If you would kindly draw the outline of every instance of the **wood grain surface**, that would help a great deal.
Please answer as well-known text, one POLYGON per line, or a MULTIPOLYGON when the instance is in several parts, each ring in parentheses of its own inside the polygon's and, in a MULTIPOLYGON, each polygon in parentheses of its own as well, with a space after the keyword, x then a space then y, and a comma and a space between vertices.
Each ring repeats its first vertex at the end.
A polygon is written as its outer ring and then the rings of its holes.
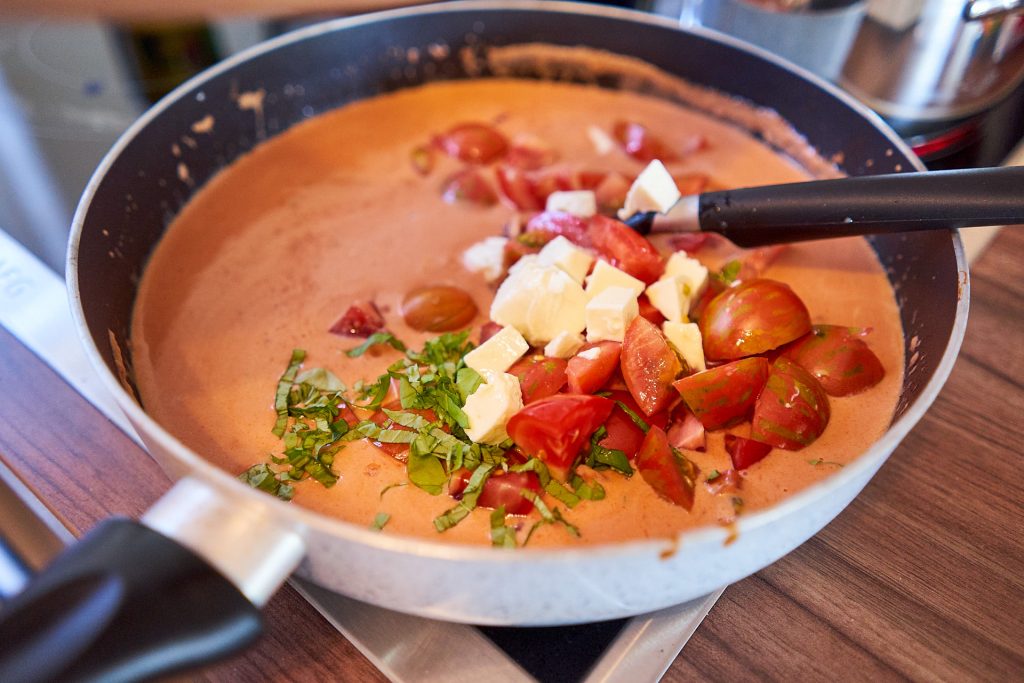
MULTIPOLYGON (((769 568, 730 587, 666 674, 665 681, 714 680, 898 680, 999 681, 1024 680, 1024 370, 1024 229, 1004 230, 974 269, 970 320, 965 344, 952 376, 933 407, 854 503, 817 536, 769 568)), ((170 485, 156 464, 25 348, 0 327, 0 457, 78 534, 108 515, 138 515, 170 485)), ((266 611, 267 634, 253 650, 191 678, 214 681, 297 680, 384 680, 371 664, 288 586, 272 600, 266 611)))

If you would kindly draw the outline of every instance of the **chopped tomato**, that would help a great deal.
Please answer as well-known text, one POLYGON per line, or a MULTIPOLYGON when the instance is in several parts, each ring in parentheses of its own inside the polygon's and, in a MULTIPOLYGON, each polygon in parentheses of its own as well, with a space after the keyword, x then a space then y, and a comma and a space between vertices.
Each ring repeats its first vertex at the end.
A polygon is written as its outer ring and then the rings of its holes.
POLYGON ((814 442, 823 432, 830 418, 830 407, 827 395, 819 382, 807 371, 785 357, 779 357, 773 363, 764 388, 757 400, 753 414, 751 438, 776 447, 788 450, 799 450, 814 442))
POLYGON ((473 168, 467 168, 455 173, 446 180, 442 189, 442 199, 448 203, 465 202, 486 206, 490 206, 496 203, 498 199, 494 190, 481 173, 473 168))
POLYGON ((708 303, 700 318, 699 324, 706 358, 713 360, 729 360, 751 356, 775 349, 806 334, 811 328, 809 312, 804 304, 788 285, 774 280, 756 279, 741 283, 725 290, 708 303))
POLYGON ((678 159, 678 155, 666 144, 652 133, 646 126, 636 122, 620 120, 614 124, 612 134, 614 139, 619 143, 626 154, 644 163, 657 159, 667 163, 678 159))
POLYGON ((503 329, 503 326, 492 321, 489 321, 481 326, 479 337, 479 344, 482 344, 503 329))
POLYGON ((568 360, 567 369, 568 386, 569 392, 576 394, 592 394, 601 389, 609 380, 619 367, 620 356, 622 344, 612 341, 602 341, 585 344, 576 355, 568 360))
POLYGON ((678 357, 658 328, 645 318, 638 316, 628 326, 623 340, 620 364, 623 376, 629 391, 645 414, 650 415, 667 408, 674 396, 671 390, 672 383, 683 369, 678 357))
POLYGON ((588 235, 595 249, 613 265, 648 284, 655 282, 664 273, 664 262, 662 256, 650 241, 621 222, 605 216, 595 215, 589 221, 588 235))
POLYGON ((736 469, 730 469, 720 473, 718 476, 706 481, 706 486, 709 492, 716 495, 722 493, 734 493, 740 490, 742 480, 736 469))
POLYGON ((507 372, 519 378, 524 404, 529 404, 536 400, 550 396, 560 391, 567 381, 566 367, 568 362, 564 359, 547 357, 539 354, 531 354, 516 362, 507 372))
POLYGON ((331 325, 328 332, 339 335, 350 337, 368 337, 374 333, 382 331, 386 322, 376 306, 372 301, 357 301, 352 304, 341 318, 331 325))
POLYGON ((638 299, 639 315, 657 326, 659 326, 666 320, 664 316, 650 301, 646 294, 641 294, 638 299))
POLYGON ((503 249, 503 264, 506 269, 511 268, 523 255, 538 253, 545 244, 553 238, 551 234, 540 231, 528 231, 507 240, 503 249))
POLYGON ((608 399, 593 395, 558 394, 533 402, 520 410, 507 422, 507 431, 511 438, 526 454, 539 458, 552 468, 563 471, 570 467, 595 430, 606 422, 615 404, 608 399))
POLYGON ((503 156, 508 148, 508 143, 504 136, 493 127, 487 124, 472 122, 457 125, 441 135, 436 137, 434 141, 437 146, 448 155, 473 164, 487 164, 503 156))
POLYGON ((526 171, 520 168, 506 164, 501 164, 496 169, 499 190, 504 198, 515 208, 525 211, 538 211, 544 208, 544 198, 540 197, 528 176, 526 171))
POLYGON ((555 191, 569 191, 578 189, 579 181, 576 173, 566 168, 549 168, 531 172, 529 178, 538 197, 546 204, 547 197, 555 191))
POLYGON ((769 373, 769 362, 760 356, 733 362, 703 371, 678 380, 672 385, 678 390, 687 406, 708 431, 718 429, 746 419, 763 389, 769 373))
POLYGON ((725 447, 731 458, 735 470, 742 470, 747 468, 766 457, 772 449, 772 446, 761 442, 731 434, 725 434, 725 447))
POLYGON ((706 431, 704 426, 696 416, 686 407, 685 403, 681 403, 672 412, 672 421, 667 433, 671 445, 676 448, 703 451, 706 447, 706 431))
MULTIPOLYGON (((525 490, 539 495, 542 489, 538 475, 533 472, 523 472, 519 473, 498 471, 491 474, 484 483, 477 501, 477 506, 490 509, 495 509, 504 506, 506 514, 517 515, 529 514, 533 509, 533 502, 521 494, 525 490)), ((449 493, 453 498, 460 499, 472 474, 469 469, 463 468, 453 473, 449 485, 449 493)))
POLYGON ((790 345, 783 354, 811 373, 821 384, 827 393, 834 396, 843 396, 861 392, 877 384, 886 374, 880 361, 863 340, 848 328, 834 325, 815 325, 811 332, 790 345))
POLYGON ((555 150, 544 141, 534 135, 516 135, 512 141, 506 156, 506 162, 510 165, 525 170, 536 170, 554 163, 557 157, 555 150))
POLYGON ((677 174, 673 175, 673 179, 681 195, 685 196, 699 194, 705 190, 709 182, 708 175, 697 173, 691 173, 689 174, 677 174))
POLYGON ((628 392, 624 391, 614 391, 607 397, 616 403, 605 425, 608 434, 598 443, 607 448, 623 451, 628 458, 633 459, 636 455, 645 437, 645 433, 634 421, 617 403, 621 402, 649 425, 653 425, 664 429, 667 422, 667 413, 663 412, 648 417, 643 415, 642 411, 628 392))
POLYGON ((694 498, 694 492, 698 470, 694 464, 670 446, 664 430, 652 425, 645 438, 636 458, 636 466, 644 480, 663 498, 688 510, 692 509, 694 498))
POLYGON ((560 235, 577 245, 583 247, 591 246, 588 234, 588 224, 587 220, 566 212, 556 211, 545 211, 534 216, 527 222, 526 229, 527 233, 536 233, 549 234, 552 238, 560 235))

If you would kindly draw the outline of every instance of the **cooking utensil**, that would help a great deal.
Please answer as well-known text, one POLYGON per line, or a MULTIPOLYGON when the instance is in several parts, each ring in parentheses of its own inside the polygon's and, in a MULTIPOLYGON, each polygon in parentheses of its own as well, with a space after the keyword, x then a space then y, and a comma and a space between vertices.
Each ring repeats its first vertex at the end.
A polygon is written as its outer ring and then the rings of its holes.
POLYGON ((664 216, 653 212, 637 213, 624 221, 643 235, 652 232, 715 232, 744 247, 847 236, 1000 225, 1024 225, 1024 166, 843 178, 711 192, 681 198, 664 216))
MULTIPOLYGON (((891 428, 858 459, 827 480, 768 509, 743 515, 733 528, 696 529, 673 539, 650 539, 597 547, 505 551, 381 533, 282 502, 247 486, 187 448, 146 413, 132 390, 132 349, 128 342, 134 297, 147 258, 177 210, 219 170, 260 142, 317 113, 357 99, 439 78, 487 77, 487 62, 470 59, 489 48, 537 42, 563 47, 569 63, 580 45, 626 55, 759 107, 751 120, 778 122, 768 107, 789 122, 826 158, 843 151, 846 171, 855 175, 921 167, 906 147, 876 117, 845 94, 766 53, 710 32, 680 30, 675 22, 623 10, 553 2, 473 2, 420 7, 328 22, 270 41, 210 69, 167 96, 126 132, 102 163, 85 192, 75 219, 67 268, 73 312, 90 359, 154 457, 178 483, 137 523, 118 520, 98 527, 19 596, 5 614, 51 617, 31 623, 0 622, 0 661, 10 662, 33 644, 36 665, 65 680, 156 675, 225 654, 252 638, 253 615, 292 571, 348 596, 393 609, 439 619, 492 624, 565 624, 642 613, 702 595, 766 566, 817 532, 854 498, 934 399, 952 367, 965 327, 968 293, 966 265, 956 231, 876 236, 870 241, 896 288, 907 345, 906 378, 891 428), (174 621, 222 610, 198 632, 162 628, 164 590, 173 590, 174 621), (100 604, 102 610, 75 614, 102 617, 85 625, 59 613, 58 605, 100 604), (200 558, 216 571, 201 570, 200 558)), ((656 93, 655 83, 598 74, 601 85, 636 86, 656 93)), ((545 73, 582 77, 577 68, 545 73)))

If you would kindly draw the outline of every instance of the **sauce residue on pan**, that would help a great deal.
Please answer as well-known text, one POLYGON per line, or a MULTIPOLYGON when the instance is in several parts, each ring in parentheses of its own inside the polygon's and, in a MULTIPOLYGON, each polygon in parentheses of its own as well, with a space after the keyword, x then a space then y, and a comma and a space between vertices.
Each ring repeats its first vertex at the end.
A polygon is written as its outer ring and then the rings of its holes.
MULTIPOLYGON (((674 104, 637 94, 576 85, 510 80, 438 83, 365 100, 314 118, 258 146, 210 181, 180 213, 156 249, 142 280, 132 330, 135 377, 146 411, 185 444, 233 474, 280 452, 280 441, 272 435, 274 387, 294 347, 307 350, 307 367, 327 367, 350 385, 359 378, 372 380, 399 356, 388 348, 350 360, 343 352, 359 343, 326 332, 354 300, 377 301, 391 332, 415 348, 429 336, 406 327, 397 311, 404 294, 419 286, 451 284, 470 292, 482 313, 473 326, 484 323, 493 290, 459 263, 462 251, 484 237, 498 234, 511 211, 503 205, 469 208, 439 200, 445 162, 424 178, 409 163, 410 150, 456 122, 493 122, 509 137, 528 132, 555 145, 562 160, 635 174, 643 165, 614 151, 601 154, 587 136, 588 125, 607 129, 624 114, 658 131, 671 143, 702 132, 713 144, 678 165, 679 169, 710 174, 718 185, 737 187, 805 179, 801 169, 738 129, 674 104)), ((880 437, 890 423, 902 381, 903 345, 897 306, 883 271, 865 240, 847 239, 792 246, 765 274, 788 283, 807 304, 814 322, 874 328, 868 342, 887 370, 885 380, 864 394, 832 400, 832 419, 822 438, 798 453, 779 450, 745 472, 741 491, 743 511, 765 508, 838 470, 880 437)), ((480 510, 440 536, 431 521, 454 504, 448 495, 432 496, 412 486, 386 487, 407 480, 404 465, 363 440, 346 445, 334 462, 339 482, 329 490, 311 481, 298 484, 294 503, 365 526, 380 512, 391 514, 385 533, 423 536, 461 543, 489 543, 489 510, 480 510)), ((714 496, 700 480, 692 513, 658 498, 641 478, 598 472, 607 499, 582 504, 566 514, 581 532, 578 540, 553 526, 539 528, 529 545, 592 544, 647 537, 673 537, 680 529, 733 522, 738 509, 730 494, 714 496)), ((687 452, 703 473, 730 468, 721 432, 712 432, 705 452, 687 452)), ((711 252, 700 257, 713 266, 723 255, 711 252)))

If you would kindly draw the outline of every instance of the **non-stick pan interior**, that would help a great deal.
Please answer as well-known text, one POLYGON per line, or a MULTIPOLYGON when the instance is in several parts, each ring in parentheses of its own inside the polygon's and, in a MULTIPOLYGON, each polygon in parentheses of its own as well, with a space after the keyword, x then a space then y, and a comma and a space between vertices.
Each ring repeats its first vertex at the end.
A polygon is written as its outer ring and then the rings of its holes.
MULTIPOLYGON (((633 13, 563 5, 517 3, 511 7, 473 4, 388 13, 375 17, 340 21, 304 30, 243 54, 194 79, 162 101, 127 133, 99 170, 78 211, 78 243, 72 247, 85 319, 96 347, 114 375, 131 384, 131 350, 128 341, 133 303, 143 268, 153 248, 176 213, 209 178, 255 145, 314 115, 358 99, 432 80, 489 76, 465 55, 496 46, 538 42, 566 46, 580 45, 636 57, 677 76, 777 111, 825 157, 834 159, 841 170, 853 176, 915 170, 908 152, 873 118, 834 91, 811 82, 805 74, 713 34, 685 32, 667 22, 633 13)), ((895 287, 902 312, 909 367, 898 414, 913 404, 940 363, 953 331, 961 284, 952 234, 944 232, 877 237, 871 240, 895 287)))

